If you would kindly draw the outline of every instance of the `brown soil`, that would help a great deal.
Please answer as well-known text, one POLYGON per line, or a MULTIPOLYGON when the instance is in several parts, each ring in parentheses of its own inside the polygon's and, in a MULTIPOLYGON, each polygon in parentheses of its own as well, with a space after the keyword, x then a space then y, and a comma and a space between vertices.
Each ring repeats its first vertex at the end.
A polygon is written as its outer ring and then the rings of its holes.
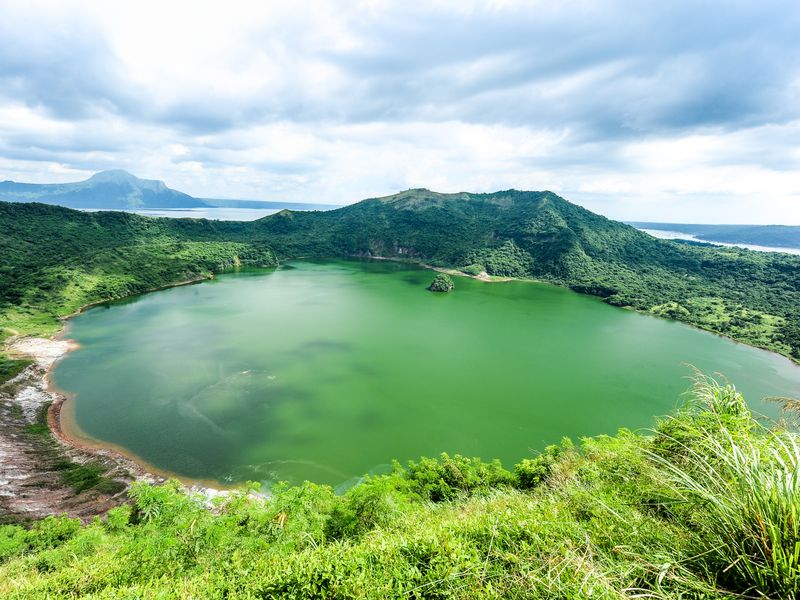
POLYGON ((56 437, 49 435, 43 425, 57 422, 59 401, 54 403, 56 410, 48 410, 49 395, 46 384, 46 371, 38 361, 0 388, 0 520, 7 522, 22 522, 62 513, 88 521, 94 516, 102 514, 126 500, 125 490, 135 474, 115 458, 67 446, 56 437), (105 493, 93 488, 79 493, 62 481, 64 462, 83 464, 90 463, 101 465, 106 471, 104 477, 119 482, 122 491, 115 493, 105 493), (20 396, 26 405, 20 405, 20 396))

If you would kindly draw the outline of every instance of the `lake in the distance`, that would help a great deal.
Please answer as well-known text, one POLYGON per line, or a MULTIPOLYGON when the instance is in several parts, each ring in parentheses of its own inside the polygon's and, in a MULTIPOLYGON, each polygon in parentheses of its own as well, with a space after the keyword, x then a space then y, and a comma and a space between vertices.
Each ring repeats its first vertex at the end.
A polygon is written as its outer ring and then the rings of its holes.
POLYGON ((72 320, 68 333, 82 345, 60 362, 53 374, 56 386, 77 395, 68 412, 85 435, 125 448, 156 467, 189 478, 227 482, 288 480, 346 484, 364 473, 385 471, 392 458, 404 460, 445 452, 502 459, 506 467, 564 436, 576 437, 651 426, 655 416, 671 412, 688 386, 688 362, 707 372, 722 372, 744 392, 756 410, 776 412, 759 399, 769 395, 800 395, 800 369, 787 359, 673 322, 626 311, 558 287, 528 282, 487 283, 456 277, 456 291, 442 295, 425 291, 434 273, 411 265, 377 261, 337 261, 324 263, 296 262, 273 271, 247 271, 223 275, 212 281, 162 291, 88 311, 72 320))
POLYGON ((652 236, 660 239, 675 240, 685 240, 726 247, 736 247, 763 252, 779 252, 800 255, 800 248, 787 247, 765 246, 741 243, 733 243, 702 239, 690 234, 668 230, 641 228, 640 230, 652 236))

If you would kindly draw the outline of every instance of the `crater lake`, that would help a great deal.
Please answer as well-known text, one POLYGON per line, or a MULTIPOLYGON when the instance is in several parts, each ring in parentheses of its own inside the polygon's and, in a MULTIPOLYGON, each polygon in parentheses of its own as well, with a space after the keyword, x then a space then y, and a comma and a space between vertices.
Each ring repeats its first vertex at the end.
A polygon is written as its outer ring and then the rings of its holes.
POLYGON ((499 459, 508 467, 561 438, 613 433, 619 428, 646 428, 677 406, 690 385, 691 365, 709 374, 722 373, 744 393, 755 411, 776 415, 776 407, 762 398, 800 393, 800 368, 782 357, 674 322, 608 306, 597 299, 544 283, 517 281, 488 283, 455 276, 455 291, 441 295, 425 290, 436 273, 404 262, 355 261, 293 262, 274 270, 247 270, 225 274, 201 284, 173 288, 94 308, 70 320, 67 335, 81 345, 56 365, 52 383, 72 396, 63 412, 65 430, 72 436, 118 447, 154 468, 185 478, 234 484, 250 480, 266 483, 309 480, 345 487, 365 474, 388 471, 392 459, 403 461, 445 452, 499 459))

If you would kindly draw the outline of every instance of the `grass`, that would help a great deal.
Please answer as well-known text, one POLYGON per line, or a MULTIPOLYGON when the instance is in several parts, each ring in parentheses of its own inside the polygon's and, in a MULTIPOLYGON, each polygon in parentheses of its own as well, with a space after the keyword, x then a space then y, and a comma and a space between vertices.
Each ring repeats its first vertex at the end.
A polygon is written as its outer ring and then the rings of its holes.
POLYGON ((13 359, 0 354, 0 385, 14 378, 33 362, 29 360, 13 359))
MULTIPOLYGON (((25 369, 33 361, 18 359, 13 359, 1 353, 0 354, 0 385, 4 384, 8 380, 12 379, 25 369)), ((12 330, 0 328, 0 347, 1 349, 8 339, 12 334, 12 330)))
POLYGON ((390 475, 369 478, 342 496, 320 485, 275 486, 269 499, 253 495, 258 485, 214 502, 213 509, 174 482, 159 487, 136 483, 130 490, 130 503, 87 525, 62 517, 52 517, 28 527, 0 526, 0 595, 9 598, 113 597, 150 598, 728 598, 798 598, 798 443, 794 433, 766 428, 753 419, 740 395, 730 386, 700 378, 690 403, 646 435, 628 431, 555 446, 507 471, 499 463, 448 455, 397 466, 390 475))
POLYGON ((656 462, 668 476, 671 489, 678 500, 690 507, 702 507, 703 519, 697 522, 708 548, 708 558, 731 586, 758 597, 795 598, 800 594, 800 447, 796 433, 771 431, 752 421, 749 430, 740 428, 750 417, 745 401, 732 385, 723 385, 703 377, 697 381, 695 398, 715 410, 711 414, 716 417, 699 424, 689 443, 680 438, 670 438, 685 459, 677 462, 674 457, 653 455, 656 462))
POLYGON ((123 491, 126 486, 122 483, 102 476, 109 470, 99 463, 90 463, 82 464, 63 460, 55 463, 52 468, 60 473, 61 481, 73 489, 77 493, 93 489, 102 493, 113 494, 123 491))

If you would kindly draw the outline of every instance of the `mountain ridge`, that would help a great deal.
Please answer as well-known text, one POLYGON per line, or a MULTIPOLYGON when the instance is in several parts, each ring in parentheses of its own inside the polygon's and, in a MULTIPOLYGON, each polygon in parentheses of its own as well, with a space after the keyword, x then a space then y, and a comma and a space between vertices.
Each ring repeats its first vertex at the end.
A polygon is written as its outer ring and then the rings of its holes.
POLYGON ((286 207, 302 210, 313 208, 330 208, 323 205, 250 200, 198 198, 168 187, 164 181, 140 178, 122 169, 114 169, 97 172, 84 181, 64 183, 48 183, 44 184, 17 182, 9 180, 0 182, 0 201, 15 202, 37 202, 77 209, 114 209, 121 210, 203 208, 239 208, 270 209, 286 207))
POLYGON ((483 272, 498 276, 544 280, 595 296, 610 304, 681 321, 800 360, 800 257, 730 248, 704 247, 659 240, 631 226, 605 218, 549 192, 505 191, 481 194, 442 194, 428 190, 407 190, 394 195, 369 199, 330 211, 284 211, 250 222, 227 222, 198 219, 155 219, 127 213, 85 213, 39 204, 0 204, 0 254, 9 257, 0 276, 0 308, 26 301, 35 314, 44 301, 54 319, 90 302, 126 296, 178 281, 209 275, 239 263, 271 264, 295 258, 382 257, 414 261, 474 275, 483 272), (108 276, 115 284, 102 281, 108 276))

